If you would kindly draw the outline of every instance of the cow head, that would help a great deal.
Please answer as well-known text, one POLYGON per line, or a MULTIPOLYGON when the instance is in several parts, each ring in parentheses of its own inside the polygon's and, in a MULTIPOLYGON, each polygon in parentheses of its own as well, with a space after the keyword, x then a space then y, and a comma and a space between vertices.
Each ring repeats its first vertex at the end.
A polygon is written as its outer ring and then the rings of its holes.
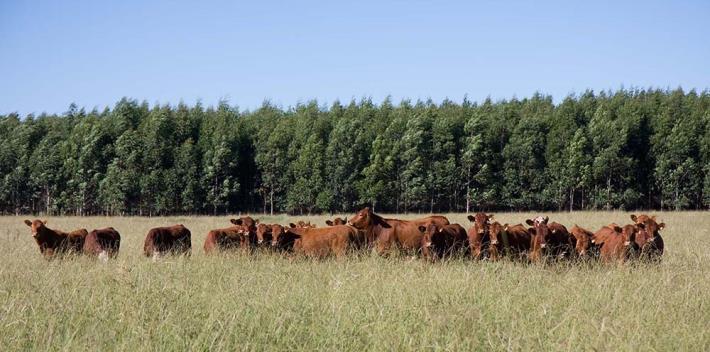
POLYGON ((587 257, 589 253, 590 248, 592 245, 592 237, 590 233, 581 228, 575 224, 570 230, 571 235, 574 240, 575 247, 575 251, 579 257, 587 257))
POLYGON ((444 229, 439 228, 434 224, 430 224, 426 226, 422 225, 418 226, 418 230, 423 234, 420 245, 421 247, 422 253, 424 256, 434 260, 436 259, 437 249, 441 244, 440 234, 444 229))
POLYGON ((286 228, 280 225, 276 224, 272 225, 271 226, 271 244, 273 247, 277 247, 285 236, 286 232, 286 228))
POLYGON ((493 219, 493 214, 487 214, 479 212, 474 215, 468 215, 467 219, 473 223, 474 230, 478 235, 483 236, 489 232, 489 227, 493 219))
POLYGON ((638 216, 632 214, 630 217, 635 224, 643 227, 643 231, 647 233, 643 235, 648 237, 647 242, 652 243, 656 243, 656 237, 660 235, 659 231, 665 228, 665 223, 657 223, 655 216, 640 215, 638 216))
POLYGON ((531 235, 533 236, 533 250, 538 249, 545 250, 547 246, 547 241, 550 235, 550 231, 547 225, 549 217, 538 216, 537 218, 531 219, 526 220, 526 223, 532 227, 531 235))
POLYGON ((259 244, 268 243, 271 241, 272 237, 272 226, 270 226, 266 224, 261 223, 257 225, 256 232, 257 243, 259 244))
POLYGON ((347 219, 338 217, 337 217, 331 221, 327 219, 325 223, 329 226, 344 225, 347 223, 347 219))
POLYGON ((255 220, 252 218, 248 216, 244 216, 237 219, 230 219, 230 222, 235 225, 240 226, 245 226, 251 231, 256 231, 256 227, 259 223, 259 219, 255 220))
POLYGON ((365 207, 352 217, 350 219, 347 224, 353 226, 359 229, 364 229, 369 226, 373 224, 374 218, 374 214, 370 207, 365 207))
POLYGON ((498 245, 500 242, 501 244, 503 232, 507 230, 508 224, 501 225, 501 224, 496 221, 495 221, 490 224, 489 230, 490 244, 494 246, 498 245))
POLYGON ((621 230, 621 234, 623 238, 623 244, 625 248, 629 248, 634 241, 638 230, 638 227, 635 225, 628 224, 630 225, 625 225, 621 230))
POLYGON ((34 238, 38 238, 39 235, 43 232, 47 230, 46 226, 47 222, 47 220, 42 221, 37 219, 33 221, 27 220, 25 220, 24 223, 31 228, 31 233, 34 238))

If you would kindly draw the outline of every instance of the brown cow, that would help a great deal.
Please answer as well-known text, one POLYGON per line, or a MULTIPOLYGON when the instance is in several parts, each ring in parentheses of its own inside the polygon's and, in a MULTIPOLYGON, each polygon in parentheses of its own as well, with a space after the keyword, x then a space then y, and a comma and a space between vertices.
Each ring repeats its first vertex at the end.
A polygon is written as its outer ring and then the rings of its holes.
POLYGON ((256 233, 257 245, 261 246, 262 245, 267 245, 271 242, 272 238, 272 231, 273 225, 269 225, 261 223, 259 223, 256 229, 256 233))
POLYGON ((487 214, 479 212, 474 215, 468 215, 467 219, 474 224, 468 229, 467 235, 471 254, 474 259, 481 259, 484 251, 484 245, 488 246, 490 242, 490 232, 489 228, 493 218, 493 214, 487 214))
POLYGON ((108 228, 96 229, 90 232, 85 238, 83 247, 83 251, 86 255, 97 257, 99 260, 106 261, 111 258, 115 258, 118 254, 120 247, 121 238, 119 232, 112 227, 106 227, 108 228))
POLYGON ((259 223, 258 219, 254 219, 249 216, 243 216, 236 219, 230 219, 231 223, 237 226, 244 226, 248 229, 247 236, 251 245, 256 245, 256 230, 259 223))
POLYGON ((83 249, 85 239, 88 234, 87 229, 78 229, 69 233, 51 229, 46 226, 47 220, 42 221, 38 220, 31 221, 26 219, 24 223, 31 228, 31 233, 39 247, 41 253, 45 258, 50 259, 55 255, 74 254, 81 254, 83 249))
POLYGON ((462 253, 468 249, 468 239, 466 231, 463 227, 457 224, 447 225, 440 227, 434 224, 429 224, 427 227, 422 225, 418 227, 423 234, 421 246, 423 256, 432 261, 462 253))
POLYGON ((322 257, 333 255, 339 258, 343 257, 349 249, 353 249, 360 240, 356 229, 350 226, 339 225, 322 228, 307 228, 299 227, 295 224, 290 224, 288 228, 278 226, 274 226, 272 232, 272 245, 278 247, 288 243, 293 243, 293 248, 294 252, 311 257, 322 257))
POLYGON ((503 255, 508 255, 515 259, 519 259, 526 258, 531 247, 533 233, 533 229, 529 229, 521 224, 513 225, 502 225, 497 222, 493 222, 490 226, 490 239, 489 254, 491 260, 496 260, 503 255))
POLYGON ((548 256, 553 258, 560 259, 567 257, 571 255, 574 247, 568 231, 563 225, 553 222, 548 224, 549 217, 539 216, 535 218, 526 220, 526 223, 534 228, 534 234, 532 239, 530 257, 531 261, 539 261, 548 256))
POLYGON ((346 225, 347 223, 347 219, 345 218, 336 217, 335 219, 331 220, 326 220, 325 222, 328 226, 341 225, 346 225))
POLYGON ((575 224, 570 230, 571 238, 573 241, 576 253, 579 258, 583 258, 598 257, 599 253, 599 247, 595 245, 592 241, 594 235, 592 232, 585 229, 575 224))
POLYGON ((593 242, 595 245, 600 246, 600 258, 602 261, 607 263, 616 261, 622 263, 626 260, 637 229, 636 225, 627 225, 622 228, 618 226, 605 226, 593 234, 593 242))
POLYGON ((664 242, 659 231, 665 228, 665 223, 656 223, 656 216, 641 215, 640 216, 632 215, 630 217, 635 224, 641 228, 635 239, 635 243, 638 248, 638 256, 644 259, 659 260, 663 254, 664 250, 664 242))
POLYGON ((384 254, 390 251, 393 245, 407 251, 419 251, 421 247, 422 232, 417 228, 420 226, 426 226, 430 224, 441 226, 449 225, 448 219, 443 216, 431 216, 414 220, 408 220, 387 219, 375 214, 368 206, 360 211, 348 221, 348 224, 358 229, 363 231, 368 245, 376 244, 376 249, 379 254, 384 254))
POLYGON ((191 251, 191 232, 183 224, 180 224, 168 227, 159 227, 149 230, 146 236, 144 244, 144 255, 151 258, 157 259, 164 254, 177 254, 190 255, 191 251))
POLYGON ((210 254, 219 251, 232 250, 240 248, 246 250, 250 247, 249 227, 244 225, 236 225, 230 227, 212 230, 207 233, 203 247, 206 254, 210 254))

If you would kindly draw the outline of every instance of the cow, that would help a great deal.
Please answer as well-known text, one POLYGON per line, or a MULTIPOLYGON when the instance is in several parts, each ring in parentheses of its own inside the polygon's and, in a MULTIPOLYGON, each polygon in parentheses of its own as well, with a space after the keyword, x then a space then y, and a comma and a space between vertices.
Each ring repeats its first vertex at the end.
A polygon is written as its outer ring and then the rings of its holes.
POLYGON ((625 262, 629 254, 631 244, 637 231, 637 227, 634 225, 625 225, 623 228, 618 226, 605 226, 596 232, 594 233, 592 241, 594 244, 600 247, 600 259, 606 263, 617 262, 621 263, 625 262))
POLYGON ((272 232, 272 245, 278 248, 291 242, 295 253, 311 257, 325 257, 331 255, 341 258, 345 256, 350 249, 354 249, 360 240, 356 229, 350 226, 341 225, 331 226, 323 228, 309 228, 299 227, 295 224, 291 223, 288 228, 278 226, 274 226, 272 232))
POLYGON ((484 251, 484 245, 489 247, 490 239, 490 233, 489 228, 493 218, 493 214, 487 214, 479 212, 474 215, 468 215, 468 219, 472 224, 467 233, 471 256, 475 259, 481 259, 484 251))
POLYGON ((271 227, 271 244, 272 248, 281 251, 292 252, 294 248, 296 241, 300 241, 299 237, 293 236, 289 231, 288 233, 288 228, 278 224, 272 224, 271 227))
POLYGON ((571 238, 573 241, 574 246, 576 255, 580 258, 585 258, 598 257, 599 253, 599 247, 592 242, 594 234, 592 232, 585 229, 575 224, 570 230, 571 238))
POLYGON ((144 256, 156 259, 165 254, 191 255, 191 232, 182 224, 172 226, 166 227, 157 227, 152 229, 147 233, 144 244, 144 256))
POLYGON ((422 234, 418 227, 433 224, 440 226, 450 225, 448 219, 443 216, 431 216, 414 220, 407 220, 387 219, 375 214, 368 206, 358 212, 355 216, 351 217, 348 224, 364 232, 365 239, 368 245, 374 245, 377 252, 382 255, 387 253, 395 246, 406 251, 420 251, 422 234))
POLYGON ((339 225, 346 225, 347 223, 347 219, 345 218, 336 217, 335 219, 331 220, 327 220, 325 221, 326 225, 330 226, 339 225))
POLYGON ((530 259, 535 262, 543 260, 547 256, 559 259, 567 257, 571 255, 574 247, 568 231, 563 225, 553 222, 548 224, 549 217, 539 216, 535 218, 526 220, 526 223, 531 226, 534 231, 531 246, 530 259))
POLYGON ((25 220, 24 223, 31 228, 31 233, 39 247, 40 253, 47 259, 53 259, 55 255, 78 254, 82 254, 85 239, 88 234, 87 229, 80 229, 70 232, 65 232, 58 230, 51 229, 46 226, 47 220, 42 221, 40 220, 25 220))
POLYGON ((256 229, 256 233, 257 245, 261 246, 262 245, 267 245, 271 243, 272 237, 272 233, 273 225, 269 225, 261 223, 259 223, 256 229))
POLYGON ((468 237, 465 229, 461 226, 457 224, 447 225, 440 227, 434 224, 430 224, 426 226, 422 225, 418 227, 423 234, 421 246, 423 256, 429 260, 434 261, 458 254, 462 253, 468 249, 468 237))
POLYGON ((259 223, 258 219, 254 219, 249 216, 243 216, 236 219, 230 219, 231 223, 236 226, 244 226, 248 229, 247 236, 251 245, 256 245, 256 230, 259 223))
POLYGON ((657 261, 662 257, 664 250, 664 242, 659 231, 665 228, 665 223, 656 223, 656 216, 640 215, 637 216, 632 214, 630 218, 637 226, 641 227, 639 233, 635 239, 635 243, 638 248, 638 255, 643 259, 647 259, 657 261))
POLYGON ((212 230, 207 233, 203 247, 206 254, 211 254, 217 251, 221 251, 239 249, 248 250, 250 246, 249 227, 245 225, 236 225, 230 227, 212 230))
POLYGON ((112 258, 115 258, 118 254, 120 247, 121 237, 118 231, 111 227, 106 227, 108 228, 95 229, 89 233, 85 238, 83 248, 83 253, 90 256, 96 257, 105 262, 112 258))
POLYGON ((492 261, 498 260, 501 256, 506 255, 510 256, 514 259, 526 258, 531 247, 533 233, 533 229, 529 229, 521 224, 511 225, 506 224, 502 225, 495 220, 489 227, 490 235, 489 256, 492 261))

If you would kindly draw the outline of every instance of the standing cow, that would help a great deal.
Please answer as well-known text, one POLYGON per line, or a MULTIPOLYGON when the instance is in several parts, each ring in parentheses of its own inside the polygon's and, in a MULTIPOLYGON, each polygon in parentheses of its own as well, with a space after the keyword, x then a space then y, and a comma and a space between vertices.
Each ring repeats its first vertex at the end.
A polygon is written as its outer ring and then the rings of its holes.
POLYGON ((168 227, 159 227, 151 229, 146 236, 144 244, 144 255, 156 259, 166 254, 190 255, 191 251, 191 233, 183 224, 180 224, 168 227))
POLYGON ((508 256, 514 259, 520 259, 527 258, 531 247, 533 234, 533 229, 529 229, 521 224, 511 225, 506 224, 502 225, 495 220, 490 226, 490 238, 489 255, 491 260, 497 260, 502 256, 508 256))
POLYGON ((468 230, 467 234, 471 255, 474 259, 482 259, 484 250, 484 246, 490 246, 490 225, 493 220, 493 215, 479 212, 474 215, 468 215, 468 220, 472 222, 472 226, 468 230))
POLYGON ((92 231, 86 236, 83 247, 83 252, 90 256, 97 257, 99 260, 106 261, 117 256, 120 248, 121 237, 118 231, 111 227, 96 229, 92 231))
POLYGON ((47 220, 42 221, 38 220, 31 221, 26 219, 24 223, 31 228, 31 232, 43 256, 48 259, 52 259, 55 255, 74 254, 82 254, 85 239, 88 234, 87 229, 80 229, 70 232, 65 232, 58 230, 51 229, 46 226, 47 220))

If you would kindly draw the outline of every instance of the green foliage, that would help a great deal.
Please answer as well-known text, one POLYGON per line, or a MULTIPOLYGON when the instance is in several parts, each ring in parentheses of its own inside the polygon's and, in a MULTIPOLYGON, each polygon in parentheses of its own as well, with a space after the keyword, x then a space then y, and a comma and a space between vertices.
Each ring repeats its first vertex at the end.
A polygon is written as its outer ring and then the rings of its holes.
POLYGON ((405 100, 394 106, 390 97, 378 105, 367 99, 325 107, 312 100, 284 110, 267 102, 254 111, 241 111, 221 101, 217 107, 177 105, 154 106, 123 98, 111 109, 87 112, 72 104, 64 114, 19 117, 15 114, 0 116, 0 213, 167 215, 193 213, 211 214, 255 211, 305 213, 352 211, 366 203, 383 212, 423 211, 434 212, 509 209, 610 209, 625 208, 701 209, 710 207, 710 93, 678 90, 628 90, 570 95, 555 106, 551 97, 537 93, 530 98, 472 103, 466 99, 461 103, 405 100))

